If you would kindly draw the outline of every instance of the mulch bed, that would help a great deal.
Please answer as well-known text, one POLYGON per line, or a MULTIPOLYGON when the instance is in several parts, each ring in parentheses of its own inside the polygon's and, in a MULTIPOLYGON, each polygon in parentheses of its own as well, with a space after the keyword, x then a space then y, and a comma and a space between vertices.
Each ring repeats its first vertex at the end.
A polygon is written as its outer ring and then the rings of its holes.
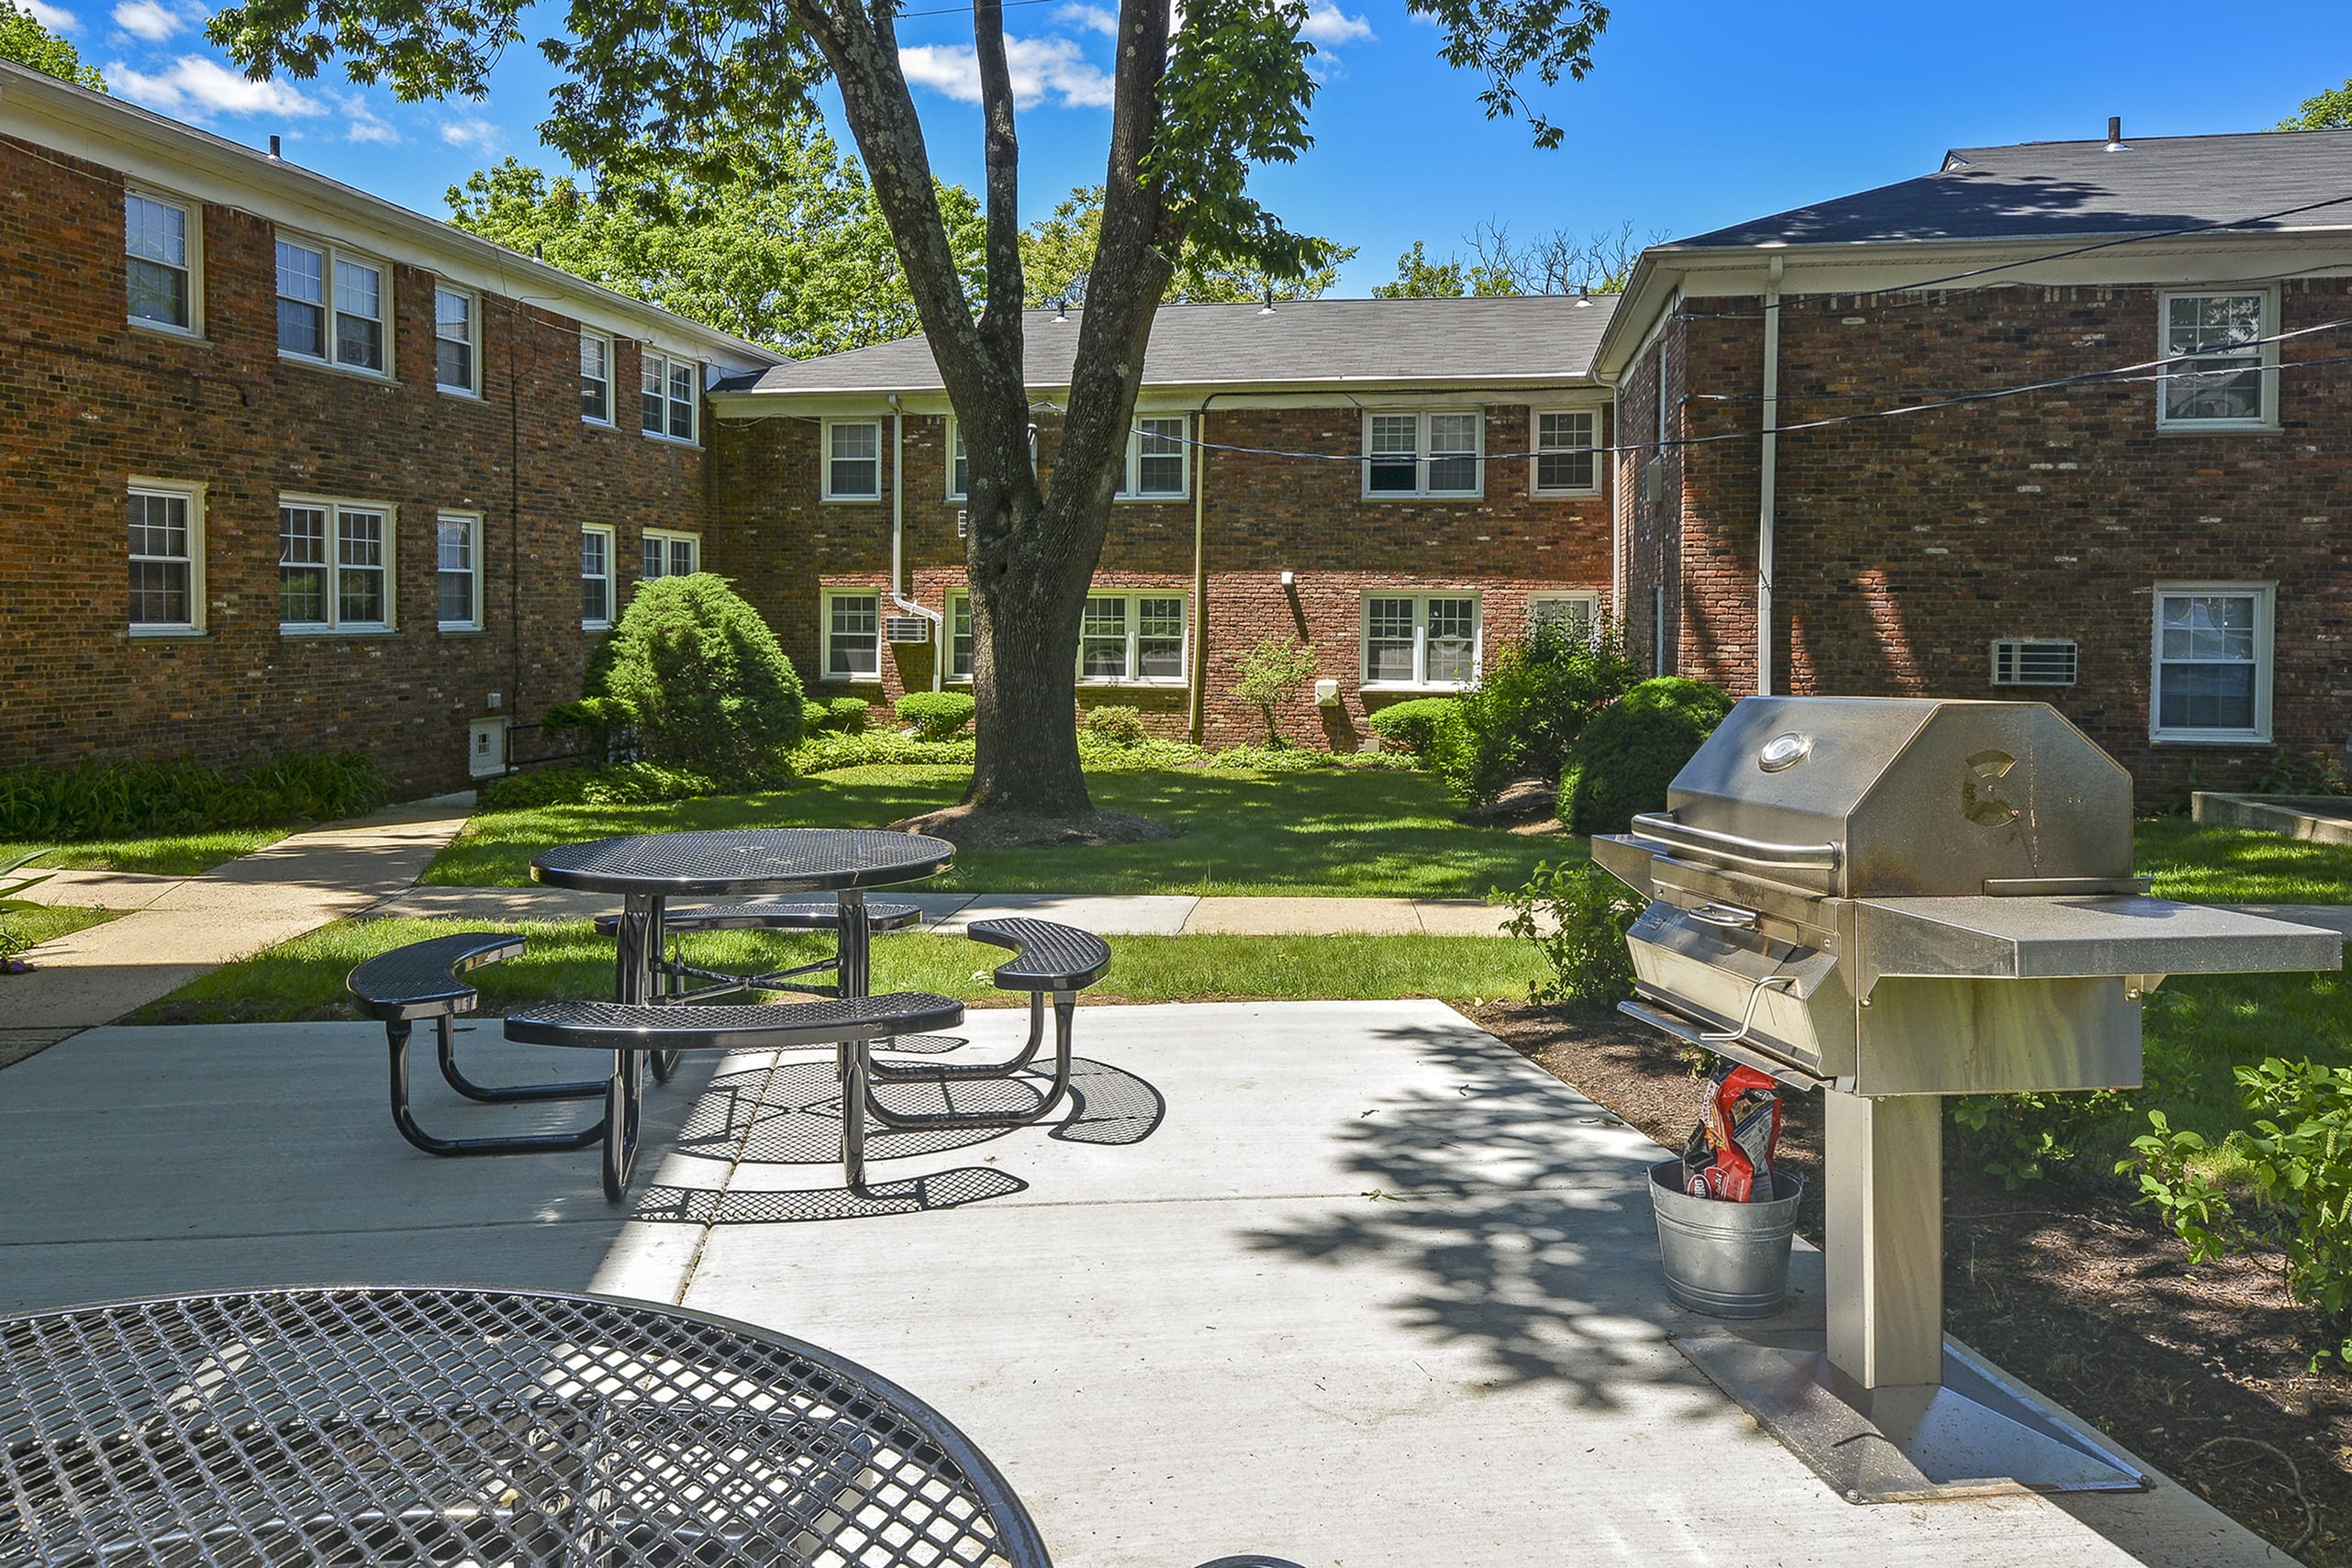
MULTIPOLYGON (((1946 1325, 1950 1332, 2117 1440, 2265 1539, 2315 1568, 2352 1568, 2352 1373, 2308 1367, 2316 1340, 2311 1318, 2290 1304, 2273 1257, 2191 1269, 2182 1245, 2114 1179, 2086 1172, 2013 1193, 1959 1161, 1947 1132, 1945 1232, 1946 1325)), ((1649 1136, 1678 1150, 1696 1118, 1700 1091, 1687 1049, 1613 1014, 1500 1003, 1464 1009, 1482 1028, 1649 1136)), ((1784 1103, 1783 1161, 1808 1179, 1799 1226, 1811 1241, 1821 1241, 1821 1114, 1819 1095, 1790 1095, 1784 1103)))

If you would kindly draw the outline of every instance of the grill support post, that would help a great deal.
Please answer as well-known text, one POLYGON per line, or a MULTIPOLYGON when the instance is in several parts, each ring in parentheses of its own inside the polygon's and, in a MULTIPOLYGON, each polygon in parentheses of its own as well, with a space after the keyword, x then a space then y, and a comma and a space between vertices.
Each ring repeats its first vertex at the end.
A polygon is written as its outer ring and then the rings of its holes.
POLYGON ((1932 1095, 1868 1098, 1824 1089, 1824 1173, 1827 1351, 1830 1362, 1867 1389, 1941 1384, 1944 1378, 1942 1225, 1941 1099, 1932 1095))

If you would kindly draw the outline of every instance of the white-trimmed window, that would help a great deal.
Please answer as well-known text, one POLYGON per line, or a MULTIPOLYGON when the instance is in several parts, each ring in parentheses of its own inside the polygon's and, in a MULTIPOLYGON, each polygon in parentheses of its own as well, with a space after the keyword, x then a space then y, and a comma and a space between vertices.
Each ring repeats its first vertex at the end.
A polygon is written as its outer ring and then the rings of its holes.
POLYGON ((385 631, 392 628, 393 509, 387 505, 301 496, 281 498, 281 631, 385 631))
POLYGON ((477 296, 468 292, 438 285, 435 289, 435 382, 441 391, 478 396, 479 316, 477 296))
POLYGON ((1598 411, 1587 410, 1533 411, 1534 457, 1533 461, 1533 490, 1541 495, 1591 495, 1599 493, 1598 411))
POLYGON ((1368 497, 1432 496, 1477 496, 1482 494, 1483 412, 1475 410, 1415 412, 1367 411, 1365 417, 1364 495, 1368 497))
POLYGON ((134 479, 128 495, 128 621, 132 635, 193 634, 202 628, 204 496, 203 486, 134 479))
POLYGON ((440 512, 436 521, 437 614, 439 629, 445 631, 470 631, 483 628, 481 547, 482 519, 478 513, 440 512))
POLYGON ((969 483, 969 461, 959 421, 951 416, 946 421, 947 449, 946 497, 951 500, 967 500, 969 483))
POLYGON ((1555 626, 1573 640, 1590 641, 1596 634, 1599 625, 1600 603, 1598 595, 1576 593, 1531 594, 1528 606, 1528 618, 1531 626, 1548 624, 1555 626))
POLYGON ((2267 742, 2270 730, 2274 584, 2265 583, 2157 584, 2155 590, 2155 639, 2150 710, 2150 736, 2160 741, 2267 742))
POLYGON ((1187 495, 1188 462, 1187 421, 1184 417, 1143 417, 1134 419, 1126 451, 1122 483, 1117 494, 1120 499, 1181 499, 1187 495))
POLYGON ((132 189, 125 196, 128 317, 136 323, 189 333, 195 332, 196 246, 195 210, 192 205, 132 189))
POLYGON ((664 577, 690 575, 698 570, 698 535, 648 528, 642 532, 641 580, 653 580, 664 577))
POLYGON ((969 682, 973 679, 975 658, 972 605, 968 591, 947 595, 945 613, 948 662, 943 677, 950 682, 969 682))
POLYGON ((2220 292, 2168 292, 2160 295, 2160 353, 2166 361, 2158 384, 2158 428, 2206 429, 2260 428, 2276 423, 2278 344, 2272 339, 2276 319, 2275 295, 2267 289, 2220 292))
POLYGON ((688 442, 696 439, 696 413, 700 389, 700 369, 697 362, 648 350, 641 352, 641 427, 644 434, 688 442))
POLYGON ((1089 595, 1082 616, 1078 675, 1082 683, 1125 684, 1183 684, 1187 677, 1187 603, 1184 595, 1159 591, 1089 595))
POLYGON ((615 529, 607 526, 589 525, 582 527, 582 628, 595 630, 606 629, 612 624, 614 609, 615 529))
POLYGON ((584 328, 581 339, 581 371, 582 415, 584 421, 602 425, 614 423, 612 390, 613 343, 608 336, 584 328))
POLYGON ((388 324, 392 314, 387 269, 381 263, 344 252, 332 245, 280 237, 276 242, 278 348, 283 356, 327 363, 381 375, 390 374, 388 324))
POLYGON ((1479 667, 1480 602, 1476 595, 1367 595, 1364 601, 1363 622, 1364 641, 1363 686, 1375 689, 1424 688, 1454 690, 1475 684, 1479 667))
POLYGON ((823 596, 824 660, 823 679, 830 681, 874 681, 880 677, 880 600, 876 592, 827 591, 823 596))
POLYGON ((881 423, 877 420, 828 420, 820 427, 824 458, 821 499, 827 501, 866 502, 881 498, 881 423))

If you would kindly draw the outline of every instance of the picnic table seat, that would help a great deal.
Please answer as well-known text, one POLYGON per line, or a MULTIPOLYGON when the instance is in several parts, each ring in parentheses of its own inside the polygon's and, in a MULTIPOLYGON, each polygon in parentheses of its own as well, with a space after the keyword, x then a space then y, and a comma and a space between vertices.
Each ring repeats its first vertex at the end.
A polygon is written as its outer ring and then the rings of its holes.
POLYGON ((407 1052, 415 1022, 429 1018, 436 1022, 439 1062, 443 1077, 458 1094, 481 1103, 505 1103, 590 1098, 606 1094, 605 1080, 489 1086, 473 1082, 458 1068, 453 1049, 453 1018, 475 1011, 479 992, 458 977, 476 968, 521 954, 527 939, 511 932, 467 932, 429 939, 380 953, 351 969, 345 985, 360 1012, 385 1022, 389 1051, 391 1114, 396 1128, 408 1142, 429 1153, 446 1156, 485 1155, 584 1148, 602 1136, 602 1122, 570 1132, 450 1139, 426 1132, 416 1120, 409 1103, 407 1052))

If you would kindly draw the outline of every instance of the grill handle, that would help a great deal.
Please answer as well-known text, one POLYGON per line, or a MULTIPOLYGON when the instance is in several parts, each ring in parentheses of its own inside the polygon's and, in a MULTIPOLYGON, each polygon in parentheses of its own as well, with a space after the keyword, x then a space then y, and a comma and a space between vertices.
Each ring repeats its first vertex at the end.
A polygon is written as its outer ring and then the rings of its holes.
POLYGON ((1617 1011, 1692 1045, 1757 1069, 1786 1085, 1800 1091, 1810 1091, 1834 1082, 1778 1061, 1735 1040, 1720 1040, 1677 1017, 1639 1001, 1620 1001, 1617 1011))
POLYGON ((1759 918, 1758 912, 1722 903, 1711 902, 1684 910, 1688 917, 1725 929, 1755 929, 1759 918))
POLYGON ((1835 871, 1842 858, 1838 844, 1790 844, 1762 840, 1679 823, 1670 812, 1636 814, 1631 820, 1630 837, 1671 850, 1695 850, 1720 859, 1780 869, 1835 871))

